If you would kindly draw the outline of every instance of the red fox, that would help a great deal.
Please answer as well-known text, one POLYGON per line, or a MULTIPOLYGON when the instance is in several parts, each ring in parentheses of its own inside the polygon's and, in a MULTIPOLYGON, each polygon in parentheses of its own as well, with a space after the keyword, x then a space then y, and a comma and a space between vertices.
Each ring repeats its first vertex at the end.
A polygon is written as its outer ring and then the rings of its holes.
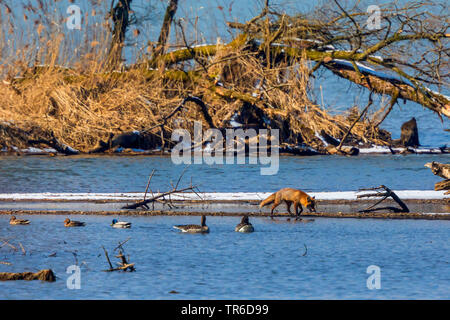
POLYGON ((273 212, 276 207, 281 204, 282 200, 286 203, 289 214, 292 214, 290 209, 292 204, 294 204, 294 207, 297 219, 298 219, 303 210, 302 204, 312 212, 316 212, 315 207, 316 204, 315 197, 311 197, 303 191, 291 188, 284 188, 274 193, 260 203, 260 208, 261 208, 269 204, 273 203, 271 210, 271 218, 273 218, 273 212), (298 207, 300 207, 300 212, 298 212, 298 207))

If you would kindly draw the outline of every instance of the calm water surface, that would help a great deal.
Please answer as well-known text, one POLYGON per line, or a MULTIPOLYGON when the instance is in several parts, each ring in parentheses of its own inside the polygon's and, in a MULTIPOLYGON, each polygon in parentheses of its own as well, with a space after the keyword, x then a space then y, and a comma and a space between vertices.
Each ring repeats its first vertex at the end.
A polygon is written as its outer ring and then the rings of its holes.
MULTIPOLYGON (((450 163, 450 154, 439 155, 363 155, 356 157, 328 156, 298 157, 280 157, 279 172, 275 175, 261 176, 259 165, 191 165, 185 173, 184 183, 188 184, 192 176, 193 184, 198 185, 202 192, 267 192, 274 191, 282 187, 293 187, 311 191, 346 191, 383 184, 395 189, 414 190, 432 190, 435 183, 441 180, 423 165, 432 161, 450 163)), ((156 172, 150 184, 154 191, 170 189, 169 180, 176 182, 185 165, 174 165, 169 157, 140 156, 56 157, 27 156, 25 157, 0 157, 0 193, 29 192, 139 192, 145 191, 149 175, 154 168, 156 172)))
POLYGON ((207 221, 212 233, 205 235, 182 234, 171 227, 176 224, 199 223, 199 217, 126 217, 134 224, 130 230, 119 230, 109 227, 111 217, 81 216, 72 218, 88 222, 85 228, 65 228, 62 223, 64 216, 28 216, 33 222, 27 226, 9 226, 7 216, 0 216, 0 235, 18 247, 21 242, 27 253, 14 252, 7 246, 0 248, 0 261, 10 261, 12 266, 0 265, 0 272, 7 272, 52 268, 58 277, 55 283, 16 281, 0 282, 0 299, 250 299, 254 298, 281 299, 308 299, 312 298, 351 299, 450 299, 450 246, 448 240, 450 221, 441 221, 330 219, 317 218, 313 223, 296 223, 259 218, 250 219, 256 230, 253 234, 240 234, 233 231, 240 219, 231 217, 208 217, 207 221), (137 269, 136 273, 102 272, 107 266, 101 246, 105 246, 113 257, 112 251, 119 241, 132 237, 124 248, 137 269), (66 268, 75 263, 74 251, 81 266, 81 290, 69 290, 66 285, 67 277, 66 268), (381 290, 369 290, 365 284, 369 275, 365 272, 370 264, 381 267, 381 290), (173 289, 180 294, 169 294, 173 289), (48 256, 56 252, 55 258, 48 256))

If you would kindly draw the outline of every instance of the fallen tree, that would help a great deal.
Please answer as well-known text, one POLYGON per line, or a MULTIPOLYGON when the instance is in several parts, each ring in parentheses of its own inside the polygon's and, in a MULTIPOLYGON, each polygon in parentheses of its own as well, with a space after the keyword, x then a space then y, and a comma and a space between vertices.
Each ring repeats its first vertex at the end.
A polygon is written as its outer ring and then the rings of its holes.
MULTIPOLYGON (((448 86, 448 33, 446 20, 428 12, 428 4, 407 3, 401 9, 394 3, 381 6, 380 28, 367 28, 369 14, 357 7, 345 8, 337 1, 332 5, 326 5, 309 14, 290 15, 274 11, 267 2, 261 13, 244 23, 230 22, 229 27, 238 32, 230 42, 200 45, 187 40, 182 22, 174 20, 178 1, 169 1, 156 49, 144 61, 128 66, 122 65, 113 71, 88 72, 75 68, 58 67, 54 62, 57 57, 52 56, 47 65, 27 67, 20 77, 5 79, 0 91, 4 98, 0 106, 0 120, 8 121, 8 130, 0 131, 0 147, 12 147, 12 134, 30 126, 47 136, 30 139, 24 136, 16 143, 52 146, 59 152, 70 154, 74 151, 85 153, 112 152, 119 148, 156 149, 171 149, 171 132, 178 127, 193 131, 193 120, 203 120, 205 128, 280 128, 281 149, 296 154, 357 154, 357 147, 377 145, 408 147, 404 140, 394 142, 388 132, 379 127, 400 100, 416 102, 443 117, 450 117, 450 99, 434 89, 448 86), (370 100, 363 112, 351 107, 347 113, 332 115, 322 108, 311 95, 311 79, 320 75, 321 69, 328 69, 334 74, 368 90, 372 93, 390 95, 390 101, 376 110, 370 100), (173 23, 182 36, 178 41, 176 49, 170 49, 168 38, 173 23)), ((113 66, 120 60, 116 49, 113 66)), ((123 43, 123 34, 113 44, 123 43)))

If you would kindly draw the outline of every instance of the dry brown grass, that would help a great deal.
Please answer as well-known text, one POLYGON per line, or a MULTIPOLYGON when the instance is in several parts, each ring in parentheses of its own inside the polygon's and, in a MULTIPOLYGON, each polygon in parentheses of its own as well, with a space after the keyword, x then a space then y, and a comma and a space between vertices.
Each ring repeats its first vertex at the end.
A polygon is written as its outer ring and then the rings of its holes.
MULTIPOLYGON (((268 68, 265 59, 240 48, 223 47, 217 54, 193 64, 181 63, 166 67, 164 73, 171 70, 196 71, 196 76, 186 80, 177 80, 156 71, 151 72, 136 66, 122 72, 107 73, 104 68, 105 54, 109 39, 102 33, 91 37, 80 50, 75 60, 66 52, 70 46, 64 34, 56 33, 39 39, 37 44, 20 46, 15 55, 2 56, 3 63, 0 72, 4 81, 0 85, 0 123, 7 122, 14 127, 29 131, 34 128, 55 136, 59 141, 83 152, 87 152, 96 146, 100 140, 106 141, 111 135, 136 130, 142 131, 159 123, 168 114, 188 95, 200 96, 208 106, 208 111, 216 127, 221 128, 228 126, 228 121, 237 113, 239 123, 261 127, 281 128, 282 142, 294 145, 305 143, 320 149, 325 148, 314 133, 323 131, 336 138, 342 138, 352 123, 345 115, 332 116, 308 98, 309 86, 309 67, 304 57, 298 57, 293 61, 272 61, 268 68), (226 89, 255 99, 255 103, 248 103, 243 99, 223 95, 212 90, 213 85, 218 90, 226 89), (37 57, 46 67, 34 67, 40 63, 30 61, 31 56, 37 57), (214 85, 214 79, 218 79, 224 87, 214 85), (70 69, 58 67, 67 65, 70 69)), ((203 115, 195 104, 187 103, 185 108, 165 124, 165 139, 170 139, 171 130, 176 127, 192 128, 193 120, 203 120, 203 115)), ((381 133, 377 128, 373 132, 368 121, 361 121, 352 130, 351 139, 365 142, 376 141, 381 133)), ((0 145, 8 146, 7 139, 0 136, 0 145)), ((150 132, 159 137, 160 133, 157 128, 150 132)))

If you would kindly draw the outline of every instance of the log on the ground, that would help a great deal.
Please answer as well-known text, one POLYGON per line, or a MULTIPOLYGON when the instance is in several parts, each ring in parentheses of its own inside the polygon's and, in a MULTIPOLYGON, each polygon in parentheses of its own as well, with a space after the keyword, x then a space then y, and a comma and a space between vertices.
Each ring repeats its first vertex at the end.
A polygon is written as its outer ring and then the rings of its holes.
POLYGON ((51 269, 46 269, 35 273, 31 272, 27 272, 17 273, 6 272, 0 273, 0 281, 24 280, 39 280, 43 281, 52 282, 56 281, 56 277, 51 269))

